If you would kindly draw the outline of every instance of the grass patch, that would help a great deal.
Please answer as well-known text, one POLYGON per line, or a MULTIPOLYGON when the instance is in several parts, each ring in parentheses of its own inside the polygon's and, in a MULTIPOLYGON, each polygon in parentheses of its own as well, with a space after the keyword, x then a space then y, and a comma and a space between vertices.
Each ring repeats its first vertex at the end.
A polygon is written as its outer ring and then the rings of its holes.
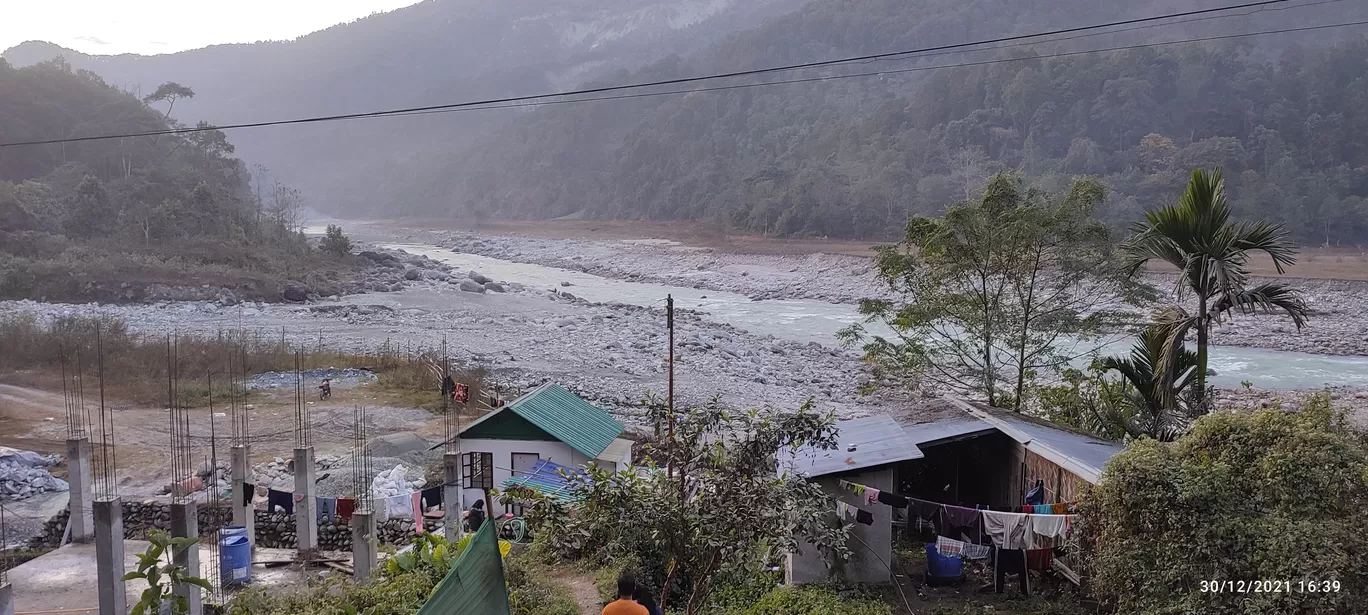
POLYGON ((508 585, 511 615, 580 615, 580 609, 568 588, 550 579, 551 569, 536 558, 528 555, 509 556, 504 560, 506 581, 508 585))
MULTIPOLYGON (((140 405, 154 406, 166 403, 169 366, 167 337, 133 334, 122 320, 111 317, 60 317, 46 323, 27 315, 0 316, 0 376, 16 384, 59 391, 79 371, 87 396, 98 389, 100 370, 104 370, 105 394, 112 399, 140 405)), ((245 402, 257 393, 242 390, 241 377, 271 371, 293 371, 297 356, 302 369, 339 368, 367 369, 379 375, 378 389, 392 402, 434 410, 441 409, 441 355, 385 343, 366 353, 356 354, 294 347, 279 337, 252 332, 224 331, 212 336, 180 335, 174 340, 175 365, 180 375, 179 389, 184 403, 193 408, 209 403, 208 374, 213 374, 214 401, 222 404, 229 399, 229 377, 238 382, 232 395, 245 402)), ((480 368, 451 371, 454 379, 471 385, 471 396, 482 394, 486 373, 480 368)))

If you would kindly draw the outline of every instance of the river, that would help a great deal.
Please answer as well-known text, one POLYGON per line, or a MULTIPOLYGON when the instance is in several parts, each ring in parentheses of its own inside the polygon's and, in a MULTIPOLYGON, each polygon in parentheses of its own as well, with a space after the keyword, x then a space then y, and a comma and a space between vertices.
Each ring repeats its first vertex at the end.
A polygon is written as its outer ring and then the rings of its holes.
MULTIPOLYGON (((795 341, 836 345, 836 331, 860 320, 855 306, 814 300, 753 300, 740 294, 658 284, 617 280, 575 271, 461 253, 425 244, 384 244, 386 248, 398 249, 428 257, 460 269, 473 269, 493 278, 518 282, 533 288, 557 288, 593 302, 616 302, 645 306, 662 306, 667 294, 673 296, 677 307, 705 312, 713 319, 757 334, 795 341)), ((1263 389, 1309 389, 1329 385, 1368 386, 1368 357, 1323 355, 1232 346, 1212 346, 1208 365, 1218 373, 1208 381, 1218 387, 1237 388, 1246 380, 1263 389)), ((1089 343, 1090 348, 1110 355, 1127 352, 1130 338, 1117 336, 1089 343)))

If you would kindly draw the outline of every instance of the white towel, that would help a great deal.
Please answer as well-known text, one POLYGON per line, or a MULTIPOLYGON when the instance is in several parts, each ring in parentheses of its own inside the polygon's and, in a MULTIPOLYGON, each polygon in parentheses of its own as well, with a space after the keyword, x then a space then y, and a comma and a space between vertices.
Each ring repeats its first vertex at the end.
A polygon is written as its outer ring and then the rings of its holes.
POLYGON ((388 519, 399 518, 412 518, 414 512, 412 504, 412 499, 410 495, 399 495, 385 498, 384 502, 384 506, 386 513, 388 519))
POLYGON ((1071 530, 1071 519, 1074 515, 1028 515, 1029 530, 1026 535, 1028 549, 1050 548, 1063 546, 1068 537, 1071 530))

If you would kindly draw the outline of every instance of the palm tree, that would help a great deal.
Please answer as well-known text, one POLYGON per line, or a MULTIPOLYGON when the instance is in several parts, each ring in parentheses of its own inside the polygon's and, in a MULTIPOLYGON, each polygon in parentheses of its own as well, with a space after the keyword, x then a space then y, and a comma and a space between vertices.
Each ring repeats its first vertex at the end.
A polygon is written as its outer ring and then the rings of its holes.
MULTIPOLYGON (((1191 313, 1178 306, 1166 307, 1156 315, 1156 323, 1167 336, 1166 344, 1173 350, 1195 329, 1197 341, 1196 401, 1203 402, 1206 393, 1209 335, 1211 326, 1236 309, 1246 313, 1283 311, 1299 329, 1305 324, 1308 310, 1297 291, 1281 283, 1269 282, 1249 288, 1248 252, 1261 250, 1270 256, 1279 275, 1295 262, 1296 246, 1288 240, 1282 225, 1263 221, 1234 223, 1225 196, 1220 168, 1209 173, 1203 169, 1196 169, 1178 203, 1145 213, 1145 222, 1137 223, 1125 248, 1132 258, 1130 271, 1132 275, 1151 260, 1164 261, 1178 268, 1180 276, 1176 291, 1180 300, 1192 295, 1197 301, 1196 311, 1191 313)), ((1160 371, 1166 370, 1163 359, 1174 356, 1173 351, 1161 354, 1160 371)))
POLYGON ((1120 386, 1108 387, 1106 399, 1100 406, 1097 419, 1105 425, 1123 431, 1132 438, 1148 436, 1164 442, 1172 441, 1184 431, 1188 417, 1184 410, 1181 395, 1192 383, 1197 372, 1198 354, 1182 346, 1172 347, 1168 345, 1167 331, 1157 327, 1148 327, 1142 332, 1133 346, 1129 357, 1105 357, 1097 364, 1103 371, 1117 371, 1124 379, 1120 386), (1165 358, 1169 348, 1174 352, 1165 358))

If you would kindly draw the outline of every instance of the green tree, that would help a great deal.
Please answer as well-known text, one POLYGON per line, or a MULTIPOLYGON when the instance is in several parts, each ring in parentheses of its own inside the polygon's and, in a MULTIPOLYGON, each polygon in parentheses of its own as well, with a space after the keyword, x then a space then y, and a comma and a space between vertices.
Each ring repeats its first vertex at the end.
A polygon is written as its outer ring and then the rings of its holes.
POLYGON ((1183 409, 1183 393, 1193 381, 1197 365, 1197 354, 1180 345, 1172 348, 1172 355, 1165 360, 1165 353, 1169 347, 1163 331, 1151 327, 1144 330, 1139 336, 1132 349, 1129 357, 1105 357, 1098 362, 1101 370, 1119 372, 1126 384, 1119 396, 1104 407, 1100 419, 1118 428, 1131 438, 1149 437, 1165 442, 1175 440, 1186 427, 1186 414, 1183 409), (1168 369, 1160 370, 1159 365, 1166 365, 1168 369))
POLYGON ((181 99, 193 98, 195 94, 191 88, 181 85, 175 82, 165 82, 158 87, 155 92, 144 97, 143 102, 150 105, 155 102, 168 102, 168 107, 163 118, 168 120, 176 102, 181 99))
POLYGON ((351 245, 349 238, 344 235, 343 230, 339 225, 328 225, 324 236, 319 243, 319 249, 325 253, 331 254, 340 257, 345 256, 350 253, 351 245))
POLYGON ((64 225, 67 234, 81 238, 91 238, 108 229, 116 214, 108 194, 103 185, 97 178, 88 175, 78 185, 67 207, 67 213, 64 225))
POLYGON ((1066 193, 1055 195, 1027 186, 1018 174, 999 174, 991 179, 977 201, 953 204, 940 219, 915 217, 908 223, 906 238, 899 244, 877 248, 878 277, 898 299, 865 299, 859 305, 866 320, 839 333, 846 345, 860 344, 880 379, 917 385, 923 379, 986 399, 991 404, 1023 409, 1029 385, 1039 371, 1058 368, 1080 353, 1081 345, 1117 314, 1104 306, 1112 301, 1132 299, 1135 289, 1115 263, 1109 230, 1091 216, 1095 206, 1105 200, 1105 191, 1095 180, 1078 179, 1066 193))
POLYGON ((208 581, 192 574, 184 567, 174 563, 174 557, 191 548, 198 548, 198 538, 173 538, 163 530, 153 530, 148 537, 150 543, 146 552, 140 554, 137 569, 127 573, 121 579, 126 582, 137 579, 144 580, 149 586, 142 593, 138 602, 133 608, 130 615, 155 615, 163 612, 163 605, 170 604, 172 614, 181 615, 189 612, 189 601, 186 596, 172 593, 177 587, 192 586, 210 591, 214 589, 208 581))
MULTIPOLYGON (((1137 223, 1125 247, 1131 258, 1129 269, 1133 276, 1151 260, 1165 262, 1177 268, 1180 276, 1175 292, 1180 300, 1191 297, 1196 300, 1196 309, 1192 313, 1176 305, 1161 309, 1155 316, 1156 324, 1165 332, 1169 347, 1176 347, 1193 330, 1197 334, 1196 398, 1199 408, 1205 398, 1210 327, 1235 311, 1282 311, 1299 328, 1305 324, 1308 310, 1297 291, 1281 283, 1267 282, 1250 288, 1249 253, 1255 251, 1267 253, 1279 274, 1295 262, 1296 248, 1281 225, 1264 221, 1235 223, 1226 198, 1221 170, 1196 169, 1178 203, 1145 213, 1145 222, 1137 223)), ((1161 361, 1158 370, 1168 370, 1170 366, 1161 361)))
POLYGON ((1358 436, 1348 431, 1331 407, 1328 393, 1305 400, 1296 414, 1279 409, 1213 414, 1199 418, 1190 432, 1170 444, 1144 439, 1111 459, 1098 486, 1083 499, 1079 516, 1085 564, 1096 592, 1115 612, 1142 615, 1201 613, 1205 615, 1267 615, 1291 613, 1368 613, 1368 532, 1364 531, 1363 511, 1368 508, 1368 454, 1358 436), (1249 583, 1256 580, 1291 582, 1283 591, 1203 591, 1203 583, 1226 581, 1249 583), (1319 585, 1314 593, 1299 586, 1303 582, 1334 582, 1334 592, 1319 585))
MULTIPOLYGON (((825 450, 836 445, 834 418, 813 412, 808 405, 794 413, 773 410, 732 413, 715 404, 679 414, 672 445, 663 439, 647 451, 651 460, 671 466, 673 474, 652 464, 647 472, 627 471, 616 473, 590 466, 585 477, 572 476, 570 490, 579 502, 572 513, 556 500, 540 497, 530 513, 539 538, 558 556, 602 566, 632 562, 639 577, 661 589, 661 608, 676 600, 683 601, 675 610, 691 614, 708 612, 711 592, 732 580, 750 578, 778 555, 798 549, 800 539, 816 546, 833 562, 848 557, 846 529, 827 525, 835 503, 817 484, 799 476, 775 472, 776 454, 806 445, 825 450)), ((664 406, 651 404, 652 415, 663 420, 664 406)))

